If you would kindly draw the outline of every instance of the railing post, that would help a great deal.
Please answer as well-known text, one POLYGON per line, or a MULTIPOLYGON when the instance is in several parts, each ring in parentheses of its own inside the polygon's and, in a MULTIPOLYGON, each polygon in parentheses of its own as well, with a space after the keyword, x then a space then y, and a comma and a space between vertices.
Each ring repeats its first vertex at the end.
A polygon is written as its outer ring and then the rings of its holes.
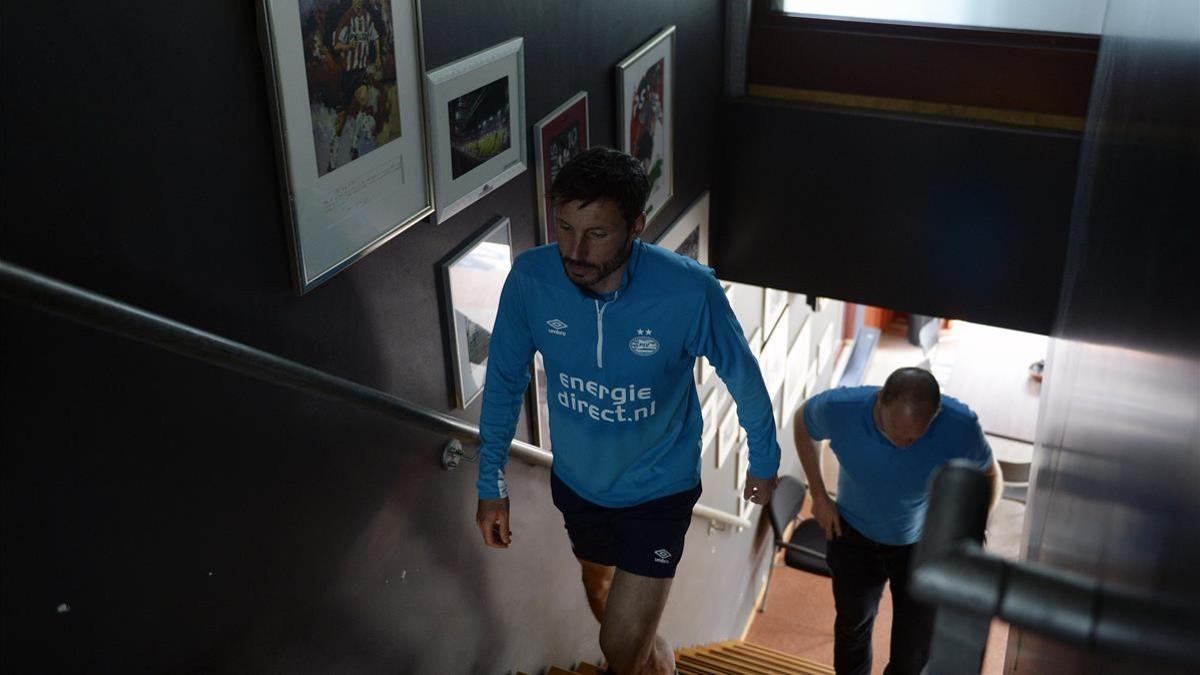
POLYGON ((923 672, 927 675, 957 675, 980 672, 992 618, 1001 590, 989 582, 988 576, 999 580, 1003 575, 979 574, 979 584, 962 584, 964 568, 956 564, 970 553, 981 552, 990 501, 990 481, 985 474, 962 460, 955 460, 935 472, 932 482, 929 505, 922 537, 915 550, 911 572, 910 588, 916 600, 937 606, 929 659, 923 672), (944 604, 947 593, 960 595, 954 606, 944 604))

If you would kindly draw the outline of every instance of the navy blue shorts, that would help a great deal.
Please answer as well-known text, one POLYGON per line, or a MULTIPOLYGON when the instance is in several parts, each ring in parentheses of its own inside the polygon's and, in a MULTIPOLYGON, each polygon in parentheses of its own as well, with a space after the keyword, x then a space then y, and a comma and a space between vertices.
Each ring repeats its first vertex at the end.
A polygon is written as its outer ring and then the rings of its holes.
POLYGON ((638 575, 657 578, 673 578, 684 549, 685 536, 692 519, 692 509, 703 491, 700 484, 689 490, 628 507, 608 508, 589 502, 574 492, 551 471, 551 488, 554 505, 562 512, 575 557, 592 563, 611 566, 638 575))

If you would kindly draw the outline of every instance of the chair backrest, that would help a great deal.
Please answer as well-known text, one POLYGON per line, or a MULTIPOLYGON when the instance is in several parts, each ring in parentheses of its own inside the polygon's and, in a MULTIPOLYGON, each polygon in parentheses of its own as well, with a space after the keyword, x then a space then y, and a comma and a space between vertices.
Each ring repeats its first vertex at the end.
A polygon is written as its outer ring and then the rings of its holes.
POLYGON ((799 513, 806 495, 806 485, 798 479, 790 475, 786 475, 781 477, 773 493, 767 510, 770 523, 777 543, 783 540, 784 532, 788 525, 799 513))

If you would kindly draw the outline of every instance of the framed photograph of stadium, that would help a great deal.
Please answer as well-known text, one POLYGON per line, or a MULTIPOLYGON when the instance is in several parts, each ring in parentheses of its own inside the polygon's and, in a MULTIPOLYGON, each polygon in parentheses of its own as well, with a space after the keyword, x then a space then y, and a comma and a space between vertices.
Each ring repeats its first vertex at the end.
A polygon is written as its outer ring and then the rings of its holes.
POLYGON ((419 13, 417 0, 395 0, 385 3, 350 0, 260 0, 258 20, 276 140, 294 287, 301 295, 318 286, 434 211, 429 151, 425 135, 425 98, 419 13))
POLYGON ((495 324, 498 304, 503 284, 511 268, 513 253, 509 218, 499 218, 489 223, 440 262, 443 318, 447 332, 447 345, 450 356, 455 406, 466 409, 483 390, 491 337, 495 324))
POLYGON ((588 100, 586 91, 581 91, 536 123, 533 129, 539 227, 539 242, 544 244, 556 241, 556 227, 553 204, 548 194, 559 169, 571 159, 589 148, 589 135, 588 100))
POLYGON ((432 70, 427 75, 427 111, 431 139, 437 223, 443 222, 526 169, 527 155, 524 133, 524 81, 523 38, 516 38, 432 70))
POLYGON ((617 64, 618 126, 621 149, 635 156, 642 162, 651 183, 651 191, 647 206, 647 221, 652 222, 673 194, 674 163, 673 146, 674 131, 673 111, 675 42, 675 26, 668 26, 617 64))
POLYGON ((673 223, 660 235, 655 244, 673 251, 707 265, 709 256, 709 193, 705 192, 673 223))

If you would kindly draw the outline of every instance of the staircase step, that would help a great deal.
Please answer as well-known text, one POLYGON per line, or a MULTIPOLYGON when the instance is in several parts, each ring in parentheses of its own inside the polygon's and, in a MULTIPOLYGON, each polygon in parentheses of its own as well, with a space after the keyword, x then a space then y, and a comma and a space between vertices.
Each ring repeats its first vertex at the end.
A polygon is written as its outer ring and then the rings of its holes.
POLYGON ((816 662, 755 644, 737 641, 722 644, 721 649, 735 653, 756 656, 788 668, 790 672, 818 675, 835 675, 832 666, 816 662))
POLYGON ((576 671, 581 675, 605 675, 605 670, 603 670, 598 666, 585 662, 580 662, 576 667, 576 671))
POLYGON ((546 675, 581 675, 575 671, 562 669, 554 666, 552 666, 546 670, 546 675))

